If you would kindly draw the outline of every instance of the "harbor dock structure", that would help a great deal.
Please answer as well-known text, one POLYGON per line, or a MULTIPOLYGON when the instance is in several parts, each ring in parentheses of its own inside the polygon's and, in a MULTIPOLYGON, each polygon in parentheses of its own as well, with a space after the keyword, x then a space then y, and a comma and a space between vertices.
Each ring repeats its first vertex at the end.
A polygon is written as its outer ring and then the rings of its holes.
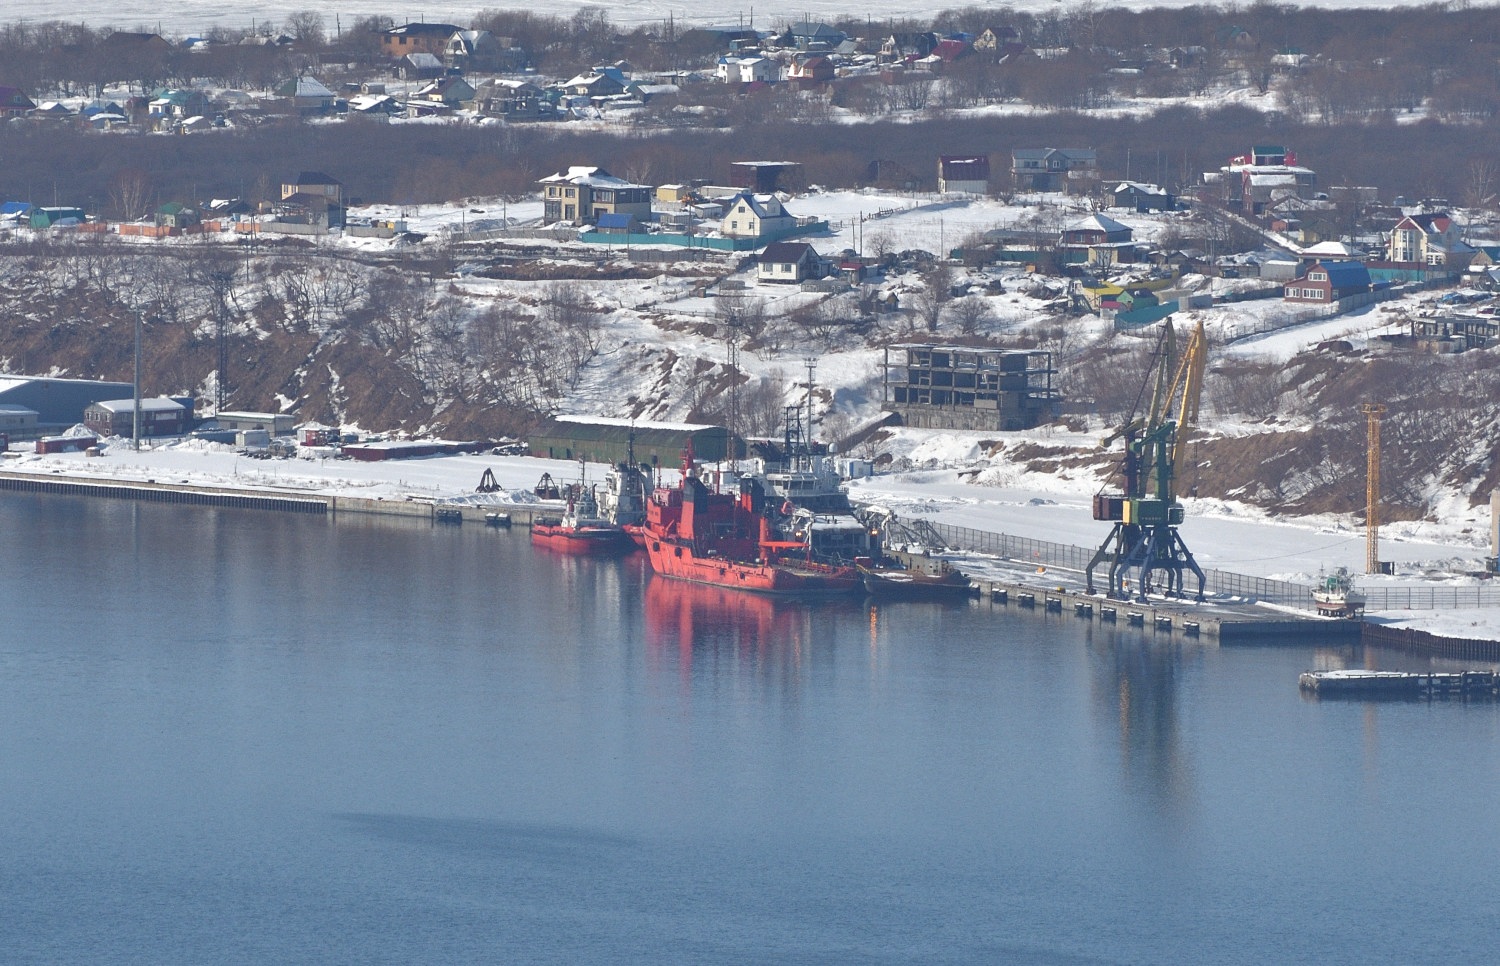
POLYGON ((1299 676, 1299 687, 1303 692, 1320 697, 1386 697, 1397 698, 1458 696, 1463 697, 1494 697, 1500 694, 1500 675, 1491 670, 1477 670, 1454 672, 1410 672, 1349 669, 1305 672, 1299 676))
MULTIPOLYGON (((1055 569, 1042 576, 1016 569, 1002 576, 969 572, 974 594, 993 605, 1046 614, 1061 614, 1102 624, 1141 628, 1157 633, 1176 634, 1189 639, 1211 640, 1223 644, 1314 640, 1323 644, 1352 644, 1360 642, 1361 622, 1318 617, 1313 614, 1274 610, 1240 599, 1197 601, 1153 596, 1147 601, 1110 598, 1066 583, 1078 583, 1055 569)), ((945 559, 898 551, 886 551, 910 569, 933 572, 945 559)))
POLYGON ((101 497, 193 506, 272 510, 324 515, 357 514, 428 518, 435 522, 450 523, 475 522, 504 528, 513 520, 528 522, 534 517, 560 511, 559 503, 455 503, 435 501, 429 498, 385 499, 288 492, 263 489, 241 489, 161 481, 153 479, 131 481, 49 475, 45 477, 0 471, 0 491, 43 493, 59 495, 101 497))
MULTIPOLYGON (((974 595, 999 610, 1029 611, 1044 619, 1083 619, 1219 644, 1272 643, 1368 644, 1372 631, 1383 635, 1373 643, 1465 660, 1500 663, 1500 642, 1429 640, 1408 629, 1391 630, 1357 620, 1338 620, 1259 606, 1249 597, 1220 594, 1203 603, 1153 596, 1147 601, 1114 599, 1065 585, 1074 581, 1061 566, 1042 574, 1019 570, 1002 556, 1000 573, 981 575, 969 570, 974 595), (1456 651, 1439 646, 1461 644, 1456 651)), ((248 489, 191 484, 185 481, 104 479, 0 470, 0 490, 114 498, 193 506, 280 510, 315 515, 378 515, 425 519, 436 525, 470 522, 494 528, 528 525, 538 517, 559 513, 559 502, 496 502, 478 498, 439 500, 424 495, 384 498, 341 496, 304 490, 271 488, 248 489)), ((949 556, 887 550, 914 569, 939 568, 949 556)))

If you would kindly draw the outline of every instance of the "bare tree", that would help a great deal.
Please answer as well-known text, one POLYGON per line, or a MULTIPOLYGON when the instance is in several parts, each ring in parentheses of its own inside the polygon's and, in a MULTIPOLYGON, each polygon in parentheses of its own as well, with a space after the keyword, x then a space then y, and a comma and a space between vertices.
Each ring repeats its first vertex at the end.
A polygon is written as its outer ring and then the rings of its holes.
POLYGON ((955 301, 948 315, 958 326, 961 333, 967 336, 973 336, 993 320, 988 301, 983 296, 968 296, 955 301))
POLYGON ((326 41, 324 16, 320 13, 312 10, 296 11, 289 15, 283 27, 286 33, 294 39, 299 47, 304 48, 304 52, 323 47, 326 41))
POLYGON ((600 313, 578 286, 565 283, 554 283, 547 288, 543 311, 543 317, 559 338, 562 350, 566 355, 571 371, 570 381, 574 381, 587 363, 595 357, 599 351, 602 332, 600 313))
POLYGON ((937 331, 941 317, 945 308, 951 300, 952 273, 946 264, 938 262, 923 275, 924 288, 919 292, 914 300, 914 309, 929 333, 937 331))
POLYGON ((151 194, 151 184, 149 176, 144 170, 133 168, 120 170, 111 183, 109 193, 111 207, 123 221, 131 221, 141 218, 147 213, 147 204, 151 194))

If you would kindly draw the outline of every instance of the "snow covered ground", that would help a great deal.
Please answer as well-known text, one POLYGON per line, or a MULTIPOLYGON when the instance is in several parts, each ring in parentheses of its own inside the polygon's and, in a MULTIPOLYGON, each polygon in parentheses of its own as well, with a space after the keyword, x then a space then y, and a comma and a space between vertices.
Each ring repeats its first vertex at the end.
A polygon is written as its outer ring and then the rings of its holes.
MULTIPOLYGON (((66 20, 183 35, 203 32, 215 25, 242 27, 266 23, 281 24, 294 14, 312 10, 323 15, 330 35, 356 18, 374 14, 390 16, 397 22, 446 22, 465 26, 480 12, 507 6, 483 0, 416 0, 389 10, 363 0, 270 0, 247 7, 224 0, 84 0, 61 7, 52 0, 9 0, 1 17, 5 22, 66 20)), ((569 17, 583 7, 604 8, 613 22, 628 27, 673 19, 677 25, 693 26, 743 24, 763 29, 802 20, 817 21, 837 18, 928 19, 945 5, 913 0, 887 0, 870 9, 844 0, 773 0, 756 3, 687 3, 670 0, 622 0, 610 3, 586 3, 575 0, 534 0, 524 6, 536 14, 569 17)), ((1334 9, 1415 6, 1429 0, 1323 0, 1299 5, 1334 9)), ((995 7, 999 17, 1003 8, 1036 14, 1060 9, 1057 0, 1008 0, 1003 6, 986 2, 978 5, 995 7)), ((1200 0, 1151 0, 1149 6, 1170 8, 1196 5, 1200 0)), ((953 3, 954 8, 975 4, 953 3)))
MULTIPOLYGON (((467 502, 534 502, 531 489, 545 472, 561 482, 579 479, 577 462, 485 455, 450 456, 372 463, 321 458, 266 460, 245 458, 226 445, 192 441, 175 442, 133 452, 127 440, 114 440, 100 459, 74 453, 43 456, 14 452, 0 463, 1 469, 32 474, 183 483, 289 494, 351 496, 372 499, 463 500, 467 502), (491 470, 507 492, 481 498, 474 491, 486 468, 491 470)), ((978 435, 904 429, 892 445, 913 468, 853 482, 850 495, 863 502, 880 502, 906 518, 924 517, 940 522, 1092 548, 1102 540, 1108 529, 1091 518, 1090 498, 1098 482, 1019 472, 1001 485, 969 484, 959 472, 974 465, 978 435)), ((1275 520, 1258 510, 1227 503, 1189 499, 1182 535, 1203 567, 1311 584, 1319 574, 1339 566, 1362 571, 1365 547, 1363 532, 1349 520, 1330 517, 1275 520)), ((1455 574, 1478 569, 1488 552, 1489 510, 1454 506, 1440 523, 1390 524, 1382 530, 1381 557, 1397 563, 1397 576, 1358 578, 1361 587, 1463 587, 1478 581, 1455 574)), ((1385 622, 1456 636, 1500 639, 1500 607, 1441 611, 1419 610, 1373 614, 1385 622)), ((589 465, 586 480, 602 481, 605 466, 589 465)))

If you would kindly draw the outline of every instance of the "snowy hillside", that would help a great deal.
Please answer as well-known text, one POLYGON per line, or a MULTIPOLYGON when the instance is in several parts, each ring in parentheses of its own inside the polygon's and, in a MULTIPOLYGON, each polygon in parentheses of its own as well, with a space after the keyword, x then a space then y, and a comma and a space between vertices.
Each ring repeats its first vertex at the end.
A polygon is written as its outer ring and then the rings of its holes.
MULTIPOLYGON (((322 14, 332 30, 340 17, 345 23, 371 14, 391 16, 397 22, 449 22, 462 25, 479 12, 508 6, 469 0, 409 3, 384 10, 363 0, 323 0, 317 4, 292 0, 272 0, 247 7, 221 0, 121 0, 109 3, 82 0, 63 9, 45 0, 13 0, 5 5, 3 20, 47 21, 64 17, 98 26, 157 30, 172 34, 191 34, 216 25, 247 27, 253 23, 282 23, 295 14, 311 10, 322 14)), ((872 9, 842 0, 775 0, 759 3, 688 4, 671 0, 631 0, 623 3, 591 4, 570 0, 542 0, 524 5, 530 12, 567 17, 583 7, 605 8, 613 22, 626 27, 674 19, 677 24, 700 25, 746 24, 764 29, 794 21, 854 17, 880 20, 929 17, 941 7, 915 0, 886 0, 872 9)), ((1302 5, 1335 9, 1416 6, 1418 0, 1386 0, 1378 5, 1362 0, 1322 0, 1302 5)), ((1057 0, 1012 0, 995 11, 1000 17, 1004 9, 1037 13, 1059 9, 1057 0)), ((1194 0, 1153 0, 1148 6, 1169 8, 1195 5, 1194 0)))

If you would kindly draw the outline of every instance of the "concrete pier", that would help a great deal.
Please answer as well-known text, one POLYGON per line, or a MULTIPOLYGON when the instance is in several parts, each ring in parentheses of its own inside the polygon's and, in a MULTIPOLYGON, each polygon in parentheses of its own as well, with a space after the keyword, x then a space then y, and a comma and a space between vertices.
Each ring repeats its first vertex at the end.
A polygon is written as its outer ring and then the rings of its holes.
MULTIPOLYGON (((1224 643, 1249 643, 1279 639, 1321 643, 1359 643, 1362 623, 1281 612, 1239 600, 1209 600, 1202 603, 1153 597, 1149 601, 1119 600, 1085 592, 1076 576, 1057 569, 1033 575, 1014 567, 1014 577, 971 577, 977 597, 996 606, 1067 615, 1100 623, 1134 627, 1194 639, 1208 639, 1224 643), (1080 585, 1069 587, 1065 581, 1075 581, 1080 585)), ((895 553, 908 567, 933 573, 946 562, 953 566, 954 560, 916 554, 895 553)))

